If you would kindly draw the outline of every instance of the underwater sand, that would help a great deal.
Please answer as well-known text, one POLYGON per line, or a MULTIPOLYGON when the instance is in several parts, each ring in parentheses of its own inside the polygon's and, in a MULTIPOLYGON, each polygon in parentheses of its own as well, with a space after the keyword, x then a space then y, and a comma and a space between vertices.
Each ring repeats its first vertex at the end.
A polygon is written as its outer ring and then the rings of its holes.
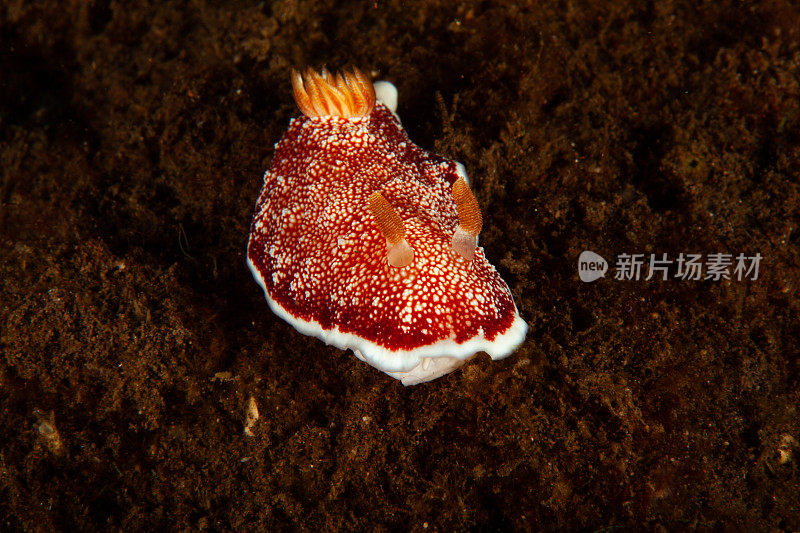
POLYGON ((510 530, 797 531, 800 527, 800 308, 800 8, 793 2, 554 2, 511 7, 499 2, 164 2, 153 5, 92 2, 5 2, 0 14, 0 530, 362 530, 395 531, 510 530), (463 369, 431 383, 408 388, 346 353, 299 334, 271 313, 244 260, 252 211, 276 142, 297 112, 290 93, 290 67, 355 65, 399 87, 399 115, 414 143, 465 163, 485 218, 481 244, 510 287, 530 331, 520 350, 501 362, 481 355, 463 369), (620 254, 762 254, 757 280, 615 280, 612 264, 620 254), (585 284, 578 279, 577 258, 590 249, 612 262, 607 278, 585 284), (248 436, 242 430, 251 396, 261 413, 248 436))

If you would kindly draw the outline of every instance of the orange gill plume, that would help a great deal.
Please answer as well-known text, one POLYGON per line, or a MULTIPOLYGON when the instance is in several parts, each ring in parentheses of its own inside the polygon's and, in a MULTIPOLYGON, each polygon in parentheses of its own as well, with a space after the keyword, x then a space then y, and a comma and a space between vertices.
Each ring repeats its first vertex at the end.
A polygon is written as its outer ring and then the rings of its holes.
POLYGON ((413 250, 405 239, 405 225, 397 212, 380 192, 376 191, 369 197, 369 208, 381 233, 387 242, 387 259, 390 266, 398 268, 408 266, 413 260, 414 254, 413 250))
POLYGON ((477 244, 477 238, 482 228, 482 217, 479 206, 475 197, 464 179, 460 178, 453 184, 452 193, 457 210, 459 222, 452 239, 452 248, 459 255, 468 260, 472 260, 477 244))
POLYGON ((291 75, 295 100, 302 113, 307 117, 336 116, 347 118, 364 117, 372 111, 376 99, 374 86, 364 73, 354 67, 350 72, 344 70, 334 75, 323 68, 319 74, 309 67, 304 74, 293 69, 291 75))

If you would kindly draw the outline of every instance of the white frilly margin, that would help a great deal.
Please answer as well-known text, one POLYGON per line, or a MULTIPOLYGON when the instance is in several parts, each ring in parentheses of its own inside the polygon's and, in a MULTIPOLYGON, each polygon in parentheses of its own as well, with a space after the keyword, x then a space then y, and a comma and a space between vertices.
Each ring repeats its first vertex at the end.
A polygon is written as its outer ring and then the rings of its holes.
POLYGON ((323 329, 319 323, 294 317, 271 298, 265 282, 260 273, 247 256, 247 264, 257 282, 261 285, 270 309, 278 316, 290 324, 301 333, 318 338, 328 344, 344 350, 352 349, 357 358, 399 380, 405 385, 412 385, 436 379, 454 370, 480 351, 485 351, 494 361, 507 357, 523 342, 528 328, 527 324, 516 312, 514 321, 507 331, 490 341, 479 335, 460 344, 452 340, 444 340, 409 351, 393 351, 377 345, 368 340, 353 334, 340 331, 338 327, 328 330, 323 329))

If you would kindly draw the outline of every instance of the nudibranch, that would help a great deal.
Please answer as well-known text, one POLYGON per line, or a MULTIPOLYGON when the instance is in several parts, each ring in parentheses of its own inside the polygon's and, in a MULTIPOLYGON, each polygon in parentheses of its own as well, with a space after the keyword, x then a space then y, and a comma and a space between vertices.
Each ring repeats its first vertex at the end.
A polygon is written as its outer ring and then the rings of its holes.
POLYGON ((335 75, 323 69, 320 74, 310 69, 304 74, 292 72, 293 95, 303 116, 293 120, 278 144, 255 208, 248 245, 248 266, 264 291, 271 310, 301 332, 344 350, 351 349, 358 358, 410 386, 448 374, 482 350, 493 359, 505 358, 525 339, 527 325, 518 313, 509 289, 476 242, 484 221, 461 164, 427 152, 412 143, 396 117, 397 91, 388 81, 374 84, 356 68, 335 75))

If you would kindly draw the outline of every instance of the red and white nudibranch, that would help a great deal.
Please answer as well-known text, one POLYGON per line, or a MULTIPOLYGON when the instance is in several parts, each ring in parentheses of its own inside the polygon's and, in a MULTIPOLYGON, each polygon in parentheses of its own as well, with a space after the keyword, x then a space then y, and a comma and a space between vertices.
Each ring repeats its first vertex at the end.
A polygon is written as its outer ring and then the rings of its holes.
POLYGON ((299 331, 342 349, 352 349, 360 359, 408 385, 429 381, 452 371, 482 350, 495 359, 505 358, 523 342, 528 326, 518 313, 509 288, 476 244, 483 220, 461 164, 427 152, 412 143, 396 117, 397 91, 387 81, 374 84, 358 69, 334 75, 324 70, 318 74, 310 69, 303 75, 292 73, 295 100, 304 116, 292 120, 288 130, 276 145, 274 159, 257 202, 248 245, 248 263, 272 310, 299 331))

